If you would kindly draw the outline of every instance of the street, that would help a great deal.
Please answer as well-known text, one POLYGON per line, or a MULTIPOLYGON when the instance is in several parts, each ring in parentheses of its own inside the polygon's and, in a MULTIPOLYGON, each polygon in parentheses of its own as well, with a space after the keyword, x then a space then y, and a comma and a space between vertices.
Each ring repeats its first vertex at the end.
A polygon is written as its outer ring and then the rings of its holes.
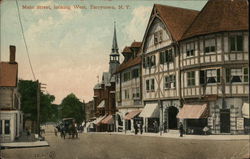
POLYGON ((22 148, 2 150, 3 159, 189 159, 219 159, 240 158, 248 153, 249 145, 247 140, 229 141, 201 140, 189 140, 182 138, 173 139, 160 137, 152 137, 124 135, 90 133, 88 134, 84 133, 79 135, 79 139, 72 139, 66 138, 65 140, 57 136, 57 137, 52 133, 46 133, 45 136, 51 147, 22 148))

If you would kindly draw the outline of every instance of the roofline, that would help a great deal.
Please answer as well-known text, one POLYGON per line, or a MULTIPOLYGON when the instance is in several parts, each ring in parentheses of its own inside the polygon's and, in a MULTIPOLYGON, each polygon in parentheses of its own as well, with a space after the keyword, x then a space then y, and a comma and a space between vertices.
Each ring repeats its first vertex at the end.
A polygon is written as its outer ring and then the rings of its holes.
POLYGON ((183 41, 187 40, 201 36, 204 36, 214 34, 220 33, 233 32, 244 31, 248 32, 250 30, 232 30, 230 31, 220 31, 208 33, 195 35, 190 37, 189 37, 179 40, 179 42, 183 42, 183 41))

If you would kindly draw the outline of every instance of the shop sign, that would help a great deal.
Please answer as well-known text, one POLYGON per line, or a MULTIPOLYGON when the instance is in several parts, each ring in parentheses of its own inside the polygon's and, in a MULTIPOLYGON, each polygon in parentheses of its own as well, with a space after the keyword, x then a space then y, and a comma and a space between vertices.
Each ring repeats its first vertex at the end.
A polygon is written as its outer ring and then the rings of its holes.
POLYGON ((244 118, 237 118, 237 130, 244 130, 244 118))

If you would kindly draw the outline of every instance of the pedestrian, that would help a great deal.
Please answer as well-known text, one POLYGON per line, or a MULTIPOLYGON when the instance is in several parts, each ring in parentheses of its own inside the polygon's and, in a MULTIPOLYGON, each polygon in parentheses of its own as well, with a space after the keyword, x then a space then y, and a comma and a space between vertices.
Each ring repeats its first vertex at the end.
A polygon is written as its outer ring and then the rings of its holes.
POLYGON ((137 135, 138 131, 138 126, 136 122, 134 123, 135 135, 137 135))
POLYGON ((158 131, 158 124, 156 120, 155 120, 153 124, 155 133, 159 132, 158 131))
POLYGON ((143 132, 143 123, 141 121, 140 126, 140 134, 144 133, 143 132))
POLYGON ((180 137, 183 137, 184 130, 182 122, 180 122, 179 129, 180 133, 180 137))
POLYGON ((57 136, 57 129, 55 127, 54 130, 55 136, 57 136))

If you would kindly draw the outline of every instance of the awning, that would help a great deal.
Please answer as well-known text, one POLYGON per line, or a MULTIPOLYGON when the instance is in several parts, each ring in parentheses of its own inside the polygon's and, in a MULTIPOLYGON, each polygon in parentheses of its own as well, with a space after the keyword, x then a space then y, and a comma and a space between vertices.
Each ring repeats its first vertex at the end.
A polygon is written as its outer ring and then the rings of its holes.
POLYGON ((102 116, 101 116, 97 118, 94 122, 95 125, 99 125, 101 122, 106 116, 106 115, 102 116))
POLYGON ((102 100, 98 106, 96 107, 99 108, 104 108, 105 106, 105 100, 102 100))
POLYGON ((193 104, 193 105, 191 104, 187 105, 189 104, 184 104, 183 108, 180 110, 177 116, 177 118, 184 119, 194 119, 207 118, 208 116, 208 109, 207 104, 203 104, 197 105, 199 104, 193 104))
POLYGON ((244 103, 242 107, 242 112, 243 118, 250 118, 250 117, 249 110, 250 112, 249 107, 249 103, 244 103))
POLYGON ((113 116, 111 115, 109 115, 100 122, 103 124, 113 124, 114 123, 113 116))
POLYGON ((154 104, 146 104, 146 105, 140 114, 139 117, 150 118, 159 118, 160 112, 159 113, 159 108, 157 103, 152 103, 154 104))
POLYGON ((132 111, 127 114, 124 118, 126 120, 130 120, 143 111, 141 110, 134 110, 136 111, 132 111))

